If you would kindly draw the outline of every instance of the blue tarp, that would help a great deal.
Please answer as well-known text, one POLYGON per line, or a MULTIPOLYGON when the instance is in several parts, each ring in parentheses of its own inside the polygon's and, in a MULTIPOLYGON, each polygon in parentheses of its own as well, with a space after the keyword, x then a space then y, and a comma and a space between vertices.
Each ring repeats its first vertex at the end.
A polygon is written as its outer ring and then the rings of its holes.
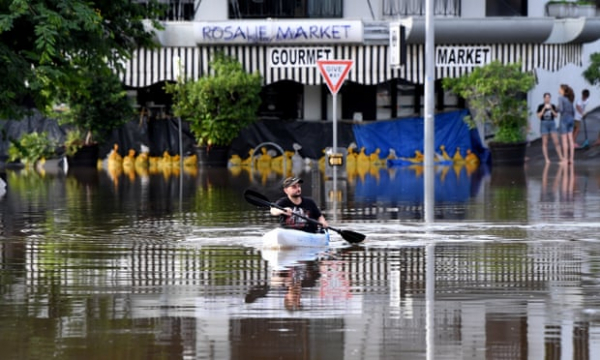
MULTIPOLYGON (((365 153, 369 154, 380 148, 380 156, 387 156, 390 149, 394 149, 397 156, 403 158, 414 158, 416 149, 423 152, 424 144, 424 119, 419 117, 374 122, 367 124, 358 124, 353 126, 354 135, 358 148, 365 147, 365 153)), ((441 155, 440 146, 444 145, 447 153, 452 157, 458 147, 461 157, 465 158, 468 148, 478 156, 481 161, 487 163, 489 159, 489 151, 483 147, 480 137, 476 129, 470 129, 463 119, 468 113, 467 109, 435 115, 435 142, 434 146, 437 153, 441 155)))

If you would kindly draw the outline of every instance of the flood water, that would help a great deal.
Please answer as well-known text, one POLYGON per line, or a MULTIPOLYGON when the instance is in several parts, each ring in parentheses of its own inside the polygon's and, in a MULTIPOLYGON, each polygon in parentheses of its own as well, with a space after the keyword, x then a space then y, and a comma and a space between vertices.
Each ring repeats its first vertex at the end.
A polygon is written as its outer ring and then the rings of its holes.
POLYGON ((3 359, 564 359, 600 359, 600 171, 594 166, 561 167, 554 164, 517 169, 472 169, 452 166, 435 169, 435 223, 423 223, 423 173, 419 167, 369 170, 338 177, 335 184, 317 169, 303 169, 295 174, 304 177, 303 193, 317 199, 332 226, 367 234, 366 242, 353 247, 333 232, 331 247, 280 251, 261 249, 261 235, 276 225, 266 210, 247 204, 242 195, 248 187, 275 200, 280 194, 281 174, 240 169, 203 169, 175 174, 111 174, 103 170, 72 169, 66 174, 38 173, 34 171, 7 171, 8 189, 0 199, 0 352, 3 359))

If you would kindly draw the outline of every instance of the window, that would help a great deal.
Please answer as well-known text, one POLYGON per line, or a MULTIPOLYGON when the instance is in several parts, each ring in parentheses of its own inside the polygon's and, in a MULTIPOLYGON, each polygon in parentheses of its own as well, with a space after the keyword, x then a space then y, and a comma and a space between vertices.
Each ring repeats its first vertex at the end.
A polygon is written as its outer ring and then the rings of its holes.
POLYGON ((417 115, 420 104, 420 99, 422 95, 418 86, 401 80, 394 80, 377 85, 377 106, 377 119, 386 119, 413 116, 417 115))
POLYGON ((249 19, 254 18, 258 19, 269 18, 343 18, 343 0, 229 0, 229 19, 249 19))
MULTIPOLYGON (((403 117, 422 116, 424 109, 424 86, 410 83, 400 79, 395 79, 391 81, 377 85, 377 115, 377 119, 401 118, 403 117)), ((459 99, 456 95, 449 91, 444 90, 442 86, 442 80, 438 79, 435 83, 435 111, 448 111, 448 110, 464 108, 464 100, 459 99)))
POLYGON ((527 16, 527 0, 486 0, 486 16, 492 17, 495 16, 527 16))
POLYGON ((263 87, 261 94, 262 101, 259 111, 259 116, 263 118, 280 119, 284 120, 303 119, 304 115, 303 110, 304 105, 303 100, 303 85, 295 82, 286 80, 277 82, 263 87))

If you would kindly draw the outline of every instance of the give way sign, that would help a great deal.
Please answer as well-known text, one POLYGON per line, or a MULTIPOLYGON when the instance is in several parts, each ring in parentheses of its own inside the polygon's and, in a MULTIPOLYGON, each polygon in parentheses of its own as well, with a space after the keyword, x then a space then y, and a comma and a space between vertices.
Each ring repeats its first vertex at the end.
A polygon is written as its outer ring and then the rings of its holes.
POLYGON ((327 84, 330 91, 332 95, 336 95, 341 87, 348 74, 354 63, 354 60, 317 60, 317 65, 327 84))

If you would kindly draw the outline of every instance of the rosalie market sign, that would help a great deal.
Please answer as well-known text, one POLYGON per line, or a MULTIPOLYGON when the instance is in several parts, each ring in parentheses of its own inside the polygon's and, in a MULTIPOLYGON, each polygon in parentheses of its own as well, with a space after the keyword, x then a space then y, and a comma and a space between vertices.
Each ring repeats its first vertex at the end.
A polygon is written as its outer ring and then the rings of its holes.
POLYGON ((289 21, 283 20, 244 20, 240 21, 206 22, 195 22, 196 42, 200 44, 299 44, 332 43, 361 43, 363 39, 363 22, 358 20, 293 20, 289 21))

